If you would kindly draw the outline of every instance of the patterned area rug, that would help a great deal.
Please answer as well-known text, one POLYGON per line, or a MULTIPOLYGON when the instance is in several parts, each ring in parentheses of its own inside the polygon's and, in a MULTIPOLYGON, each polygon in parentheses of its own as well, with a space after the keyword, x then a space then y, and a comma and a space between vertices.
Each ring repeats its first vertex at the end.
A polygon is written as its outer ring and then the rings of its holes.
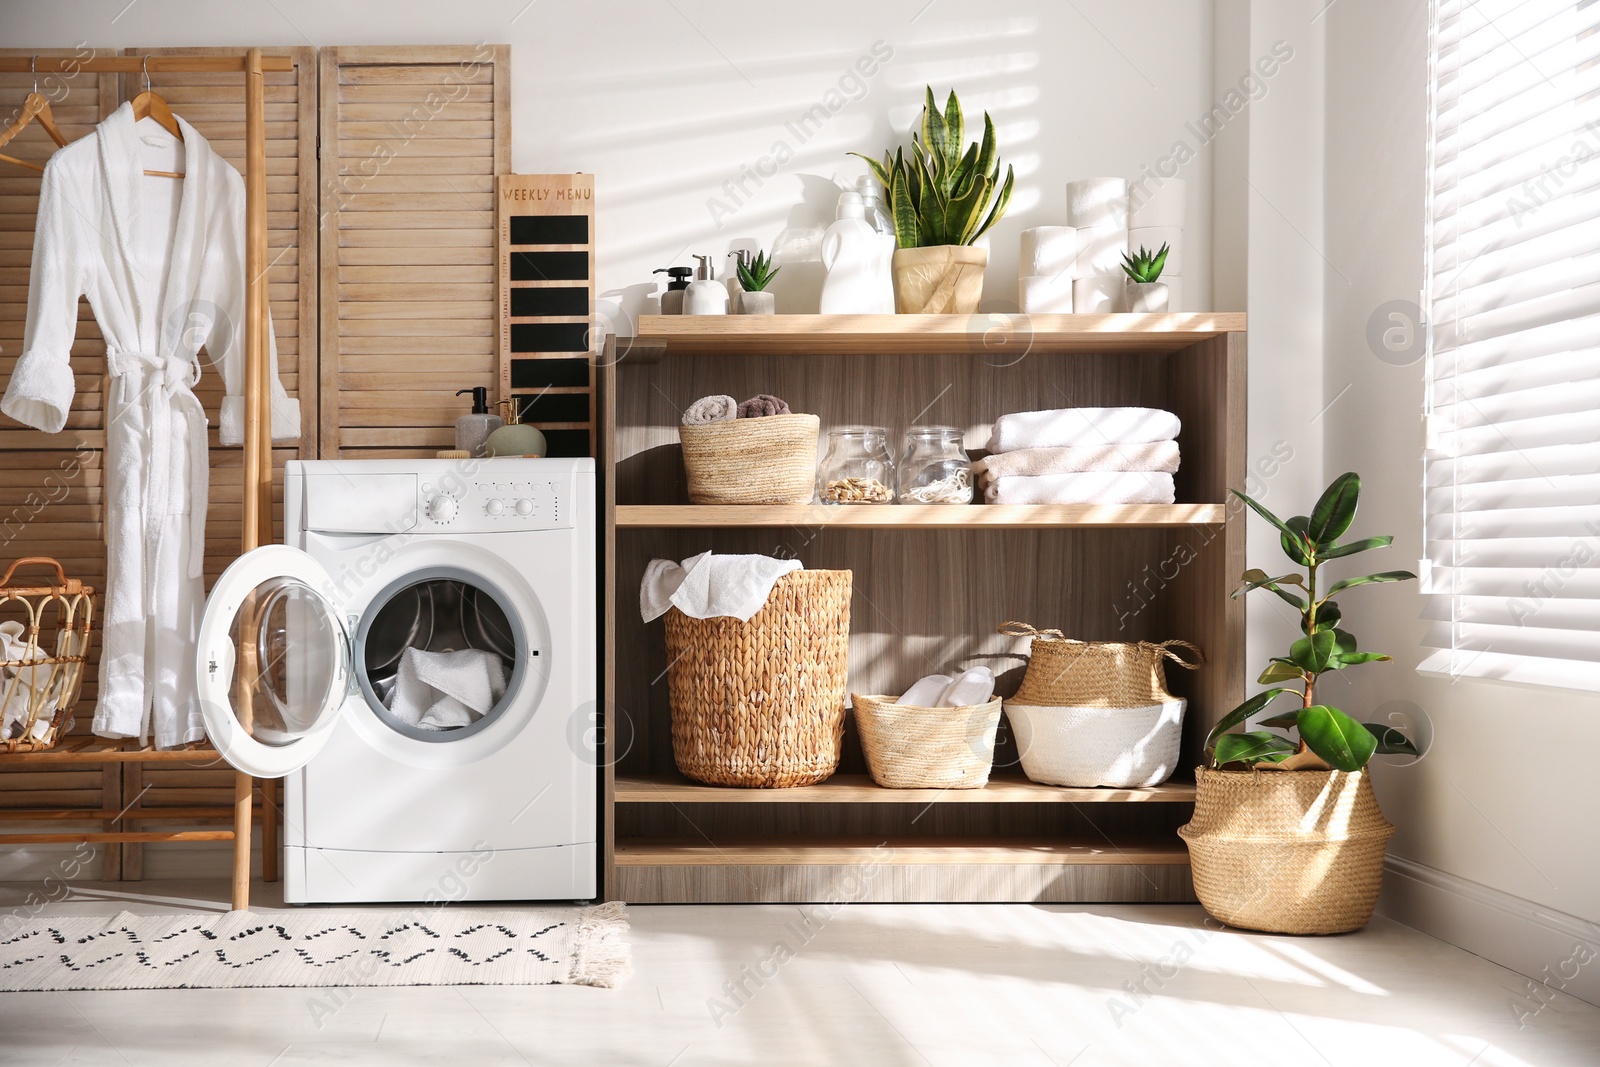
POLYGON ((490 911, 449 908, 345 910, 250 913, 137 915, 125 912, 115 917, 37 917, 20 927, 13 922, 0 944, 0 991, 98 990, 168 988, 579 984, 611 988, 628 972, 627 922, 621 902, 586 908, 533 908, 490 911))

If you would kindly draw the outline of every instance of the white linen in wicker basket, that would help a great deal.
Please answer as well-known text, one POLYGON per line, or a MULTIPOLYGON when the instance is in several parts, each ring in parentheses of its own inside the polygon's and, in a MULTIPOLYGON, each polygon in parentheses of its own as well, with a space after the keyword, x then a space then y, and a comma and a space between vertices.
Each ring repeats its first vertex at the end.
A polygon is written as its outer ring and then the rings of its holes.
POLYGON ((1172 775, 1178 761, 1186 699, 1179 698, 1138 708, 1115 708, 1019 705, 1006 700, 1003 707, 1017 739, 1023 770, 1029 779, 1044 784, 1075 787, 1145 787, 1159 784, 1172 775))

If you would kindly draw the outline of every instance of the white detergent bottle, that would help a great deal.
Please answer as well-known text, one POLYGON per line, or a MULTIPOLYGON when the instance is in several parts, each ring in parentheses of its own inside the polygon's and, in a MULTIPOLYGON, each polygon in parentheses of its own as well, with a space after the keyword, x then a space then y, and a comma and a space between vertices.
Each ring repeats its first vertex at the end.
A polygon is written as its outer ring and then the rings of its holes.
POLYGON ((825 273, 819 309, 824 314, 893 314, 895 309, 891 265, 894 246, 891 239, 886 241, 866 220, 862 196, 855 191, 844 191, 839 197, 837 219, 825 232, 821 245, 821 262, 825 273))

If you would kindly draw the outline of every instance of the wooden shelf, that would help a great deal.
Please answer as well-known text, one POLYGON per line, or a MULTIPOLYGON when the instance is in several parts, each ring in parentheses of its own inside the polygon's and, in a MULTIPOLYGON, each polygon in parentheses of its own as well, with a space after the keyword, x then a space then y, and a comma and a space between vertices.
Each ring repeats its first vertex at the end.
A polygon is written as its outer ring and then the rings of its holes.
POLYGON ((1216 504, 1127 505, 941 505, 937 504, 840 506, 818 505, 617 505, 616 526, 641 528, 830 526, 855 529, 1054 528, 1142 528, 1216 526, 1226 522, 1226 505, 1216 504))
POLYGON ((943 865, 1018 865, 1041 866, 1114 865, 1188 865, 1188 852, 1181 839, 1174 835, 1170 839, 1153 837, 1121 842, 1024 839, 955 839, 921 838, 878 840, 859 838, 794 838, 779 840, 743 839, 720 842, 660 839, 645 840, 619 839, 616 845, 616 864, 621 867, 754 866, 809 864, 841 865, 884 864, 896 866, 943 865))
POLYGON ((675 777, 617 777, 614 799, 618 804, 685 803, 785 804, 808 803, 1112 803, 1123 802, 1192 803, 1196 797, 1194 784, 1170 783, 1148 788, 1131 789, 1058 787, 1038 784, 1022 778, 993 778, 984 789, 891 789, 879 787, 865 775, 839 775, 815 786, 781 789, 748 789, 703 785, 675 777))
POLYGON ((116 740, 87 735, 68 738, 49 750, 34 752, 9 752, 0 747, 0 767, 28 764, 109 763, 133 762, 144 763, 179 762, 194 764, 211 764, 220 762, 220 756, 216 749, 202 743, 182 748, 162 750, 149 746, 141 747, 136 739, 116 740))
POLYGON ((630 353, 630 338, 618 339, 618 354, 624 366, 647 350, 651 357, 662 352, 701 354, 813 354, 832 353, 988 355, 1009 361, 1033 353, 1114 352, 1172 352, 1226 333, 1243 333, 1246 319, 1243 313, 1208 313, 1065 315, 981 314, 971 315, 879 315, 641 316, 634 342, 642 351, 630 353))

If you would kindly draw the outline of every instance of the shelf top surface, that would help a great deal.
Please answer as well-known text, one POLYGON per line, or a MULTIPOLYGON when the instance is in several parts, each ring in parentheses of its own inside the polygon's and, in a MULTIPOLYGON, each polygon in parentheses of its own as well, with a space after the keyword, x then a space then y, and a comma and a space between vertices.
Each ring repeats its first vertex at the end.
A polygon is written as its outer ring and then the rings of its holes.
POLYGON ((617 338, 619 358, 626 364, 630 344, 694 353, 760 354, 891 353, 988 355, 1009 361, 1032 352, 1049 353, 1130 351, 1170 353, 1218 336, 1246 331, 1246 316, 1242 313, 1204 313, 1064 315, 1031 315, 1019 313, 982 313, 971 315, 903 315, 641 316, 635 338, 617 338))
POLYGON ((616 520, 618 527, 663 528, 684 527, 789 526, 865 529, 923 528, 1104 528, 1177 527, 1219 525, 1227 521, 1227 507, 1221 504, 1121 505, 932 505, 617 505, 616 520))
POLYGON ((1113 865, 1136 864, 1187 865, 1189 853, 1176 833, 1111 841, 1101 838, 920 838, 808 837, 738 838, 709 842, 705 840, 619 838, 614 858, 618 866, 712 866, 882 863, 893 865, 1113 865))
POLYGON ((751 789, 705 785, 674 776, 618 777, 615 787, 616 803, 1026 803, 1193 802, 1196 786, 1180 782, 1145 788, 1075 788, 1044 785, 1019 777, 994 777, 983 789, 891 789, 878 786, 866 775, 837 775, 818 785, 783 789, 751 789))

